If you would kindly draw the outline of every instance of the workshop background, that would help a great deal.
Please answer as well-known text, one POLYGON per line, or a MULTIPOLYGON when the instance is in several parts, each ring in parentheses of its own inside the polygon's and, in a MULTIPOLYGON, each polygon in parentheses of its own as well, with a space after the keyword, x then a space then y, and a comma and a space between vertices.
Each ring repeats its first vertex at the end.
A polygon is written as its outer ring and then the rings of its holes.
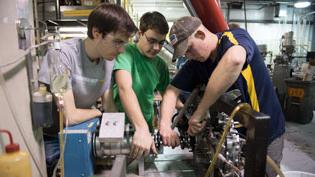
MULTIPOLYGON (((315 81, 305 84, 296 81, 300 74, 301 65, 305 62, 309 52, 315 52, 315 1, 309 1, 309 5, 303 8, 295 6, 296 0, 283 0, 279 1, 265 0, 218 0, 221 11, 227 23, 235 23, 247 30, 259 46, 261 53, 264 57, 284 112, 286 116, 286 126, 284 155, 281 165, 282 171, 297 171, 315 174, 315 121, 313 112, 315 105, 315 81), (301 97, 301 88, 303 89, 303 93, 312 99, 304 99, 308 102, 301 102, 291 99, 292 96, 301 97), (302 85, 299 90, 295 88, 302 85)), ((86 31, 87 14, 101 1, 93 0, 70 1, 64 0, 0 0, 0 101, 0 129, 7 129, 12 133, 14 142, 19 144, 21 150, 27 152, 30 156, 33 177, 46 177, 45 158, 42 134, 42 127, 33 125, 30 106, 30 95, 38 88, 37 77, 37 72, 39 68, 39 63, 44 52, 44 48, 35 46, 49 40, 55 40, 56 29, 58 29, 58 36, 62 39, 73 37, 86 37, 86 31)), ((142 14, 148 11, 159 11, 165 16, 170 26, 178 18, 188 15, 196 15, 190 0, 110 0, 108 2, 119 4, 126 9, 137 25, 142 14)), ((177 149, 168 151, 174 158, 166 159, 162 157, 160 163, 165 166, 173 160, 175 165, 181 165, 181 163, 175 163, 177 157, 178 161, 190 152, 177 149)), ((191 172, 189 167, 174 167, 174 169, 165 168, 165 176, 189 176, 191 172)), ((164 47, 159 55, 168 63, 172 76, 176 71, 175 64, 171 62, 172 54, 172 49, 164 47)), ((4 147, 9 141, 6 135, 0 135, 0 153, 4 153, 4 147)), ((152 171, 145 174, 153 176, 158 174, 152 171)), ((296 172, 296 177, 302 174, 296 172)), ((164 148, 166 153, 169 149, 164 148)))

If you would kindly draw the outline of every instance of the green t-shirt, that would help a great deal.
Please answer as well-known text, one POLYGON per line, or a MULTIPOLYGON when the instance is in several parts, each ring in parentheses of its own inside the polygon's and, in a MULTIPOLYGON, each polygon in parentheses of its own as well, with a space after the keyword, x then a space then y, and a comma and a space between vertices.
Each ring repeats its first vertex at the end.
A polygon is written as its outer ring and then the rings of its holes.
MULTIPOLYGON (((163 93, 168 85, 170 80, 169 73, 167 65, 161 58, 157 56, 154 58, 148 58, 141 54, 139 50, 135 44, 130 44, 125 47, 125 51, 117 57, 116 61, 114 65, 114 70, 125 70, 131 73, 132 81, 132 87, 136 95, 143 114, 150 128, 152 128, 152 120, 154 113, 153 105, 154 99, 154 91, 157 90, 163 93)), ((119 95, 117 85, 114 81, 113 90, 113 98, 116 105, 119 111, 124 112, 124 111, 119 95)))

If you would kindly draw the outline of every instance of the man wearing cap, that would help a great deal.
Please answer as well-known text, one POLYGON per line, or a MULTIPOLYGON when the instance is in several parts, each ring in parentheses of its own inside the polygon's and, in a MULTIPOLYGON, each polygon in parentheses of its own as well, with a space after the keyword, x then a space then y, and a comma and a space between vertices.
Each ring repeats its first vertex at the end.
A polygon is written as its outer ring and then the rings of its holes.
MULTIPOLYGON (((171 121, 177 97, 182 90, 191 91, 197 86, 202 84, 206 85, 206 89, 202 99, 189 121, 188 134, 194 135, 200 132, 205 125, 204 116, 209 108, 224 92, 235 89, 239 89, 242 94, 242 101, 250 104, 254 110, 264 113, 271 116, 269 135, 268 155, 279 165, 282 157, 284 126, 284 117, 279 102, 275 93, 266 67, 254 41, 245 30, 238 28, 215 34, 211 33, 201 22, 199 18, 187 16, 181 18, 174 23, 170 32, 170 40, 175 49, 174 54, 174 58, 183 55, 189 59, 174 78, 166 90, 161 108, 161 114, 160 133, 163 139, 163 144, 174 147, 178 145, 178 139, 177 135, 171 128, 171 121)), ((265 172, 270 176, 277 176, 268 165, 265 172)))
POLYGON ((162 93, 165 91, 169 83, 169 73, 167 65, 157 54, 159 53, 165 41, 166 35, 169 31, 169 27, 165 18, 161 13, 155 11, 145 13, 140 19, 140 31, 138 31, 138 42, 135 44, 130 44, 125 47, 125 52, 119 55, 116 60, 114 67, 114 74, 115 82, 113 86, 113 96, 115 104, 120 112, 125 112, 129 122, 133 125, 135 132, 133 136, 130 153, 130 157, 134 159, 148 154, 150 150, 154 153, 157 153, 155 145, 150 133, 153 129, 152 122, 154 114, 153 104, 154 102, 154 91, 156 90, 162 93))

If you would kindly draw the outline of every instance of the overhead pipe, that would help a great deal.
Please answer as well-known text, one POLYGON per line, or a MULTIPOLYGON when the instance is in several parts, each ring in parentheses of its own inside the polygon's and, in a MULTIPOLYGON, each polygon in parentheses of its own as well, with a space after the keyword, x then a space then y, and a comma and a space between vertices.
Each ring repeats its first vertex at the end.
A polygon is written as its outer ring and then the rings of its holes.
POLYGON ((198 16, 206 27, 212 32, 214 33, 221 32, 228 29, 228 26, 226 22, 219 6, 219 3, 215 0, 192 0, 190 1, 194 9, 198 16))

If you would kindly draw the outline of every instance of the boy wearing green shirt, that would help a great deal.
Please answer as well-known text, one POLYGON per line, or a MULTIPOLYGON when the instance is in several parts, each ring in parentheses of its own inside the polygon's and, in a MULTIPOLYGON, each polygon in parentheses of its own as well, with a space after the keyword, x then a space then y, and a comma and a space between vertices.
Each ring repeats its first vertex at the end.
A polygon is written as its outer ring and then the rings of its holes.
POLYGON ((169 83, 169 73, 167 65, 161 58, 157 56, 165 42, 166 35, 169 29, 167 22, 164 16, 158 12, 147 12, 140 18, 140 30, 138 33, 139 41, 135 44, 130 44, 125 47, 125 51, 117 57, 114 67, 114 74, 115 82, 113 88, 113 98, 119 112, 125 112, 129 120, 135 128, 135 132, 133 137, 130 154, 131 158, 138 158, 149 153, 151 148, 153 153, 157 153, 150 131, 152 127, 152 120, 154 112, 153 108, 154 96, 154 91, 157 90, 163 93, 168 85, 169 83))

